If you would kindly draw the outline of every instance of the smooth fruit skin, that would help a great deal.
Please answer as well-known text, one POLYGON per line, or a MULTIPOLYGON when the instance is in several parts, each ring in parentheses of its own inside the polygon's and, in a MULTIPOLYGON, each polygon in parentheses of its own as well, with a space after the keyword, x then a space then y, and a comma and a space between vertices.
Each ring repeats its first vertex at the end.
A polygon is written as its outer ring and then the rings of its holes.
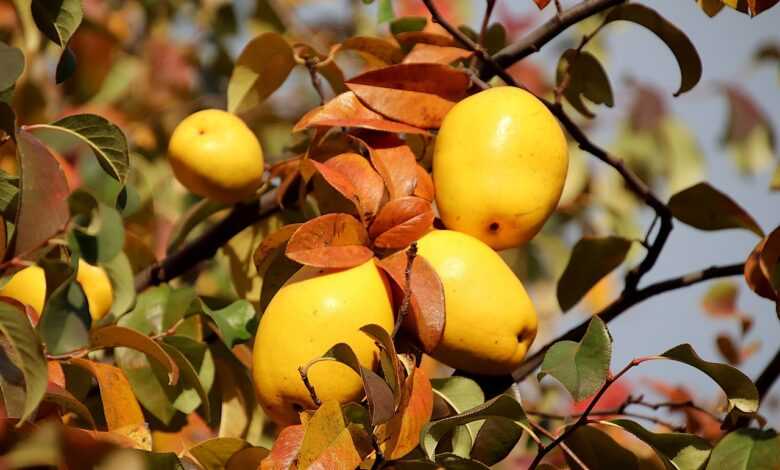
POLYGON ((33 308, 38 314, 42 313, 44 307, 46 291, 46 282, 44 270, 38 266, 33 265, 23 269, 14 274, 7 284, 0 290, 0 296, 9 297, 33 308))
MULTIPOLYGON (((372 322, 392 332, 394 317, 387 280, 372 259, 363 264, 346 270, 327 270, 305 266, 291 277, 272 299, 261 319, 254 345, 253 374, 259 402, 267 414, 281 426, 299 421, 298 410, 316 408, 299 374, 298 368, 319 357, 337 343, 342 342, 349 344, 364 367, 373 368, 377 362, 378 349, 371 338, 358 329, 372 322)), ((341 363, 323 362, 313 365, 309 370, 308 377, 321 401, 336 400, 342 403, 360 399, 363 393, 360 377, 351 369, 341 363)))
POLYGON ((515 87, 496 87, 477 93, 456 104, 445 117, 436 140, 433 163, 433 176, 436 189, 436 201, 442 220, 447 228, 467 233, 478 238, 497 250, 520 246, 537 234, 557 205, 563 189, 568 167, 568 153, 566 137, 556 119, 542 103, 530 93, 515 87))
POLYGON ((249 197, 261 185, 264 168, 263 150, 255 135, 239 117, 221 110, 210 109, 197 112, 184 119, 175 129, 171 137, 168 152, 170 162, 176 177, 188 190, 203 197, 228 204, 238 202, 249 197))
POLYGON ((497 375, 510 373, 522 362, 536 335, 538 322, 536 311, 521 282, 493 249, 479 240, 469 235, 449 230, 436 230, 425 235, 418 242, 418 251, 432 266, 441 279, 444 290, 446 317, 444 334, 441 342, 431 356, 451 367, 478 374, 497 375))
POLYGON ((87 299, 90 314, 93 320, 96 321, 104 317, 110 310, 113 300, 113 289, 109 278, 105 270, 101 267, 92 265, 80 259, 76 278, 83 290, 87 299))

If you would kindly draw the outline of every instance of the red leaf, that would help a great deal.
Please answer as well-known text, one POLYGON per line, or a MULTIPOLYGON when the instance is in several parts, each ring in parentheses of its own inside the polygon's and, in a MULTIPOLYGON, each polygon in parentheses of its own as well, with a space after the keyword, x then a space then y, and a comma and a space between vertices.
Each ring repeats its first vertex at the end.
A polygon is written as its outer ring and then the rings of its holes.
POLYGON ((69 191, 66 179, 61 166, 46 146, 26 131, 19 130, 17 148, 19 153, 21 184, 21 191, 12 252, 15 255, 27 254, 63 229, 69 218, 69 210, 67 202, 69 191))
POLYGON ((356 153, 345 153, 328 159, 325 163, 326 166, 344 175, 353 185, 356 203, 362 217, 369 219, 375 215, 379 209, 384 193, 384 186, 382 178, 372 167, 367 159, 356 153))
MULTIPOLYGON (((418 255, 413 261, 411 276, 411 291, 410 308, 404 321, 403 326, 415 336, 423 347, 424 351, 429 353, 437 347, 443 335, 445 324, 444 295, 443 287, 440 279, 431 266, 422 256, 418 255)), ((405 272, 407 265, 407 256, 405 251, 400 251, 380 261, 380 265, 399 288, 400 292, 404 292, 405 284, 405 272)))
POLYGON ((367 72, 348 81, 347 86, 371 109, 389 118, 422 128, 438 128, 447 112, 453 107, 455 103, 464 97, 471 83, 468 74, 460 70, 442 64, 421 64, 401 64, 367 72))
POLYGON ((285 253, 287 257, 302 264, 322 268, 349 268, 362 264, 373 257, 373 252, 367 247, 368 241, 368 236, 362 224, 349 214, 334 213, 321 216, 306 222, 298 228, 289 240, 285 253))
POLYGON ((408 55, 404 58, 403 63, 431 63, 448 65, 456 61, 468 58, 472 56, 473 52, 456 47, 444 46, 440 46, 422 43, 417 43, 408 55))
POLYGON ((552 0, 533 0, 534 2, 540 10, 545 8, 550 2, 552 0))
POLYGON ((363 105, 353 92, 345 92, 335 97, 323 106, 318 107, 305 114, 296 124, 293 130, 295 132, 314 127, 355 127, 394 133, 427 134, 425 130, 398 122, 391 121, 363 105))
POLYGON ((417 183, 417 177, 416 160, 414 155, 408 145, 402 145, 385 148, 371 148, 371 159, 372 163, 384 180, 391 200, 410 195, 413 193, 417 183))
POLYGON ((386 425, 382 425, 377 428, 376 434, 386 458, 391 459, 401 458, 416 448, 419 443, 420 433, 423 427, 430 421, 433 408, 433 396, 431 384, 424 370, 420 368, 415 368, 404 384, 401 404, 397 413, 386 425))
POLYGON ((431 229, 434 217, 433 210, 430 202, 414 196, 407 196, 402 198, 392 200, 383 207, 370 227, 369 234, 374 240, 374 245, 379 248, 388 249, 397 249, 405 247, 417 240, 431 229))
POLYGON ((727 361, 730 365, 739 365, 741 361, 740 353, 731 337, 726 334, 719 334, 716 339, 716 344, 720 353, 727 361))
POLYGON ((435 194, 434 184, 431 175, 421 166, 417 163, 416 167, 417 179, 417 183, 414 190, 414 195, 430 202, 434 202, 435 194))
POLYGON ((263 460, 260 467, 261 470, 287 470, 293 467, 303 440, 305 432, 304 425, 300 424, 286 427, 282 429, 275 441, 268 457, 263 460))

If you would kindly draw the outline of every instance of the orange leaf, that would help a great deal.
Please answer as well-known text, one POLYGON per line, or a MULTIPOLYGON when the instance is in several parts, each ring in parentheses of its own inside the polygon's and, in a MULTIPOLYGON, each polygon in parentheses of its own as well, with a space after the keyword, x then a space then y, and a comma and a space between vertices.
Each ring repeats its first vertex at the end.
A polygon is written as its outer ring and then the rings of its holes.
POLYGON ((379 209, 384 193, 384 186, 382 177, 374 170, 368 160, 356 153, 345 153, 331 158, 325 162, 325 166, 341 173, 351 182, 353 186, 358 208, 362 217, 367 218, 373 217, 379 209))
POLYGON ((431 175, 421 166, 418 164, 416 165, 417 181, 413 195, 419 197, 433 203, 435 196, 434 184, 431 175))
POLYGON ((356 36, 348 39, 341 44, 339 50, 353 50, 363 54, 367 54, 377 59, 386 64, 392 64, 399 63, 403 57, 403 53, 397 45, 384 39, 367 36, 356 36))
POLYGON ((322 268, 349 268, 364 263, 373 257, 373 252, 367 247, 368 241, 368 235, 362 224, 349 214, 334 213, 320 216, 305 223, 298 228, 289 240, 285 253, 287 257, 302 264, 322 268))
POLYGON ((408 196, 392 200, 383 207, 370 227, 369 235, 374 239, 374 246, 385 249, 397 249, 405 247, 417 240, 431 229, 434 217, 433 210, 430 202, 414 196, 408 196))
MULTIPOLYGON (((411 332, 419 341, 425 352, 429 353, 437 347, 441 340, 445 326, 445 316, 444 293, 440 279, 428 262, 421 255, 417 255, 414 260, 411 273, 411 290, 410 307, 403 324, 404 328, 411 332)), ((405 251, 400 251, 382 260, 379 264, 399 288, 400 292, 404 292, 405 284, 405 273, 407 265, 407 256, 405 251)))
POLYGON ((416 160, 414 155, 408 145, 403 144, 398 146, 383 148, 371 148, 371 160, 373 165, 382 177, 386 186, 391 200, 410 195, 413 193, 417 183, 417 177, 416 160))
POLYGON ((438 128, 447 112, 453 107, 455 103, 464 97, 471 83, 468 74, 443 64, 411 64, 401 64, 367 72, 349 80, 346 85, 371 109, 389 118, 422 128, 438 128))
POLYGON ((346 198, 356 204, 356 190, 351 180, 341 172, 336 169, 311 159, 306 159, 304 164, 312 166, 323 178, 328 184, 346 198))
POLYGON ((444 46, 440 46, 423 43, 417 43, 413 48, 409 54, 404 59, 402 63, 431 63, 448 65, 458 60, 469 58, 473 55, 473 52, 456 47, 444 46))
POLYGON ((65 379, 64 372, 61 365, 59 361, 48 361, 47 365, 48 367, 48 379, 50 384, 54 384, 62 388, 65 388, 65 379))
POLYGON ((429 23, 423 31, 409 31, 400 33, 395 36, 396 40, 405 48, 409 48, 417 44, 421 43, 439 46, 455 46, 455 40, 440 26, 435 24, 429 23))
POLYGON ((286 427, 282 429, 275 441, 269 455, 261 464, 260 470, 286 470, 293 467, 303 440, 305 433, 304 425, 300 424, 286 427))
POLYGON ((764 275, 776 293, 776 299, 780 294, 780 225, 768 235, 762 245, 759 255, 759 265, 764 275))
POLYGON ((764 243, 763 239, 754 249, 749 256, 745 264, 744 276, 749 287, 759 296, 772 300, 776 300, 776 295, 769 281, 766 277, 760 265, 760 249, 764 243))
POLYGON ((383 452, 388 459, 399 459, 418 447, 421 429, 431 420, 433 405, 433 396, 431 384, 424 370, 416 367, 405 382, 401 404, 398 412, 387 424, 379 426, 377 430, 377 436, 383 452))
POLYGON ((355 127, 394 133, 427 134, 425 130, 398 122, 391 121, 363 105, 354 93, 346 92, 337 96, 322 106, 315 108, 304 115, 296 124, 292 131, 296 132, 313 127, 355 127))
POLYGON ((151 437, 147 428, 141 408, 123 371, 116 367, 79 358, 73 358, 71 363, 88 371, 96 378, 100 392, 105 418, 109 431, 115 432, 129 438, 135 443, 135 448, 150 450, 151 446, 151 437))

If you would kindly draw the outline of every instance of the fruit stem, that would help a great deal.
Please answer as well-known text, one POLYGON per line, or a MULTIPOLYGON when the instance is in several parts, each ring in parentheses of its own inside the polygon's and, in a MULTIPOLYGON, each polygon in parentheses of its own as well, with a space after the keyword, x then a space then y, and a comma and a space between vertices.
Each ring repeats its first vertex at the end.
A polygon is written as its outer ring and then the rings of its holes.
POLYGON ((299 373, 304 384, 307 389, 314 404, 318 407, 321 405, 321 402, 317 395, 315 390, 308 377, 307 371, 309 367, 312 363, 310 363, 305 366, 299 366, 298 369, 299 373))

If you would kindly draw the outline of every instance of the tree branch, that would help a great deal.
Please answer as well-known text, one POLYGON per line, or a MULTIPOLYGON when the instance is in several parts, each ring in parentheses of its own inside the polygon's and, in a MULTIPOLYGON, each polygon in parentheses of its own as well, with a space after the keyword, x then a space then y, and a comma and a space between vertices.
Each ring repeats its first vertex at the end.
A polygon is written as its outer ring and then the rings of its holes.
MULTIPOLYGON (((627 0, 586 0, 569 9, 563 11, 534 30, 520 40, 507 46, 495 54, 493 58, 498 65, 505 69, 526 57, 538 51, 546 44, 571 26, 587 18, 614 6, 625 2, 627 0)), ((486 75, 481 78, 488 80, 496 72, 486 70, 486 75)))
POLYGON ((237 204, 225 218, 202 234, 162 260, 150 266, 137 274, 135 278, 135 287, 138 292, 150 287, 173 279, 183 274, 202 261, 214 256, 218 249, 243 230, 279 209, 275 199, 277 191, 269 191, 261 196, 259 200, 251 202, 237 204))
POLYGON ((778 349, 775 355, 756 381, 756 386, 759 392, 760 399, 763 400, 780 374, 780 349, 778 349))
MULTIPOLYGON (((623 294, 601 311, 595 314, 605 322, 609 322, 631 307, 653 296, 669 291, 685 287, 711 279, 743 274, 744 264, 737 263, 731 265, 715 266, 652 284, 641 289, 623 294)), ((529 375, 540 365, 547 350, 557 342, 565 340, 579 341, 584 335, 590 321, 589 319, 544 346, 538 351, 524 360, 523 364, 517 369, 512 374, 515 381, 520 381, 529 375)))

